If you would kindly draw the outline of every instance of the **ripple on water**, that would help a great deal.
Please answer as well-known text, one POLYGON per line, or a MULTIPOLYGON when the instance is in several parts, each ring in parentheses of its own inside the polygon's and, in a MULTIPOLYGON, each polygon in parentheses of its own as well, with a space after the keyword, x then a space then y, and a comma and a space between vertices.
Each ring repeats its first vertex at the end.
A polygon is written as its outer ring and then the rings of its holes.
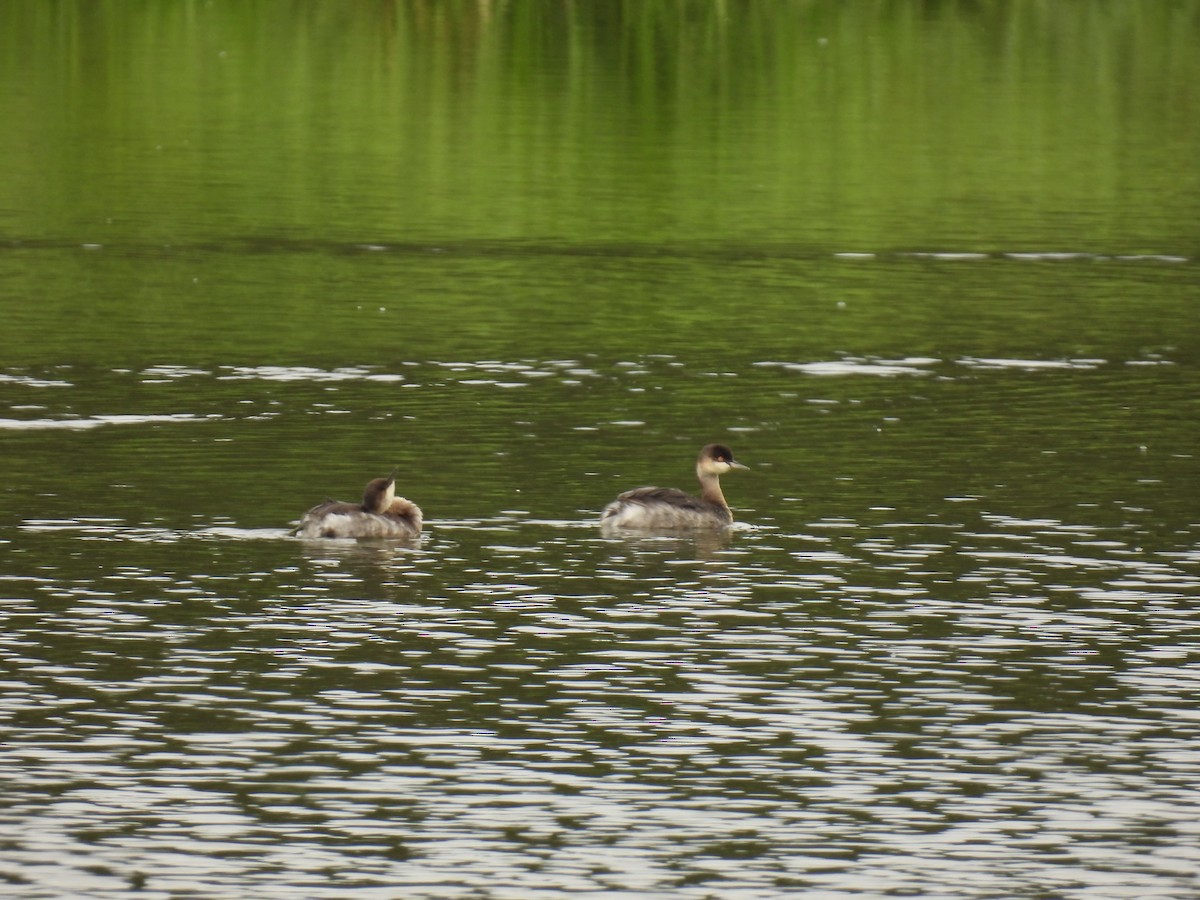
POLYGON ((913 375, 928 375, 929 371, 927 367, 937 364, 940 360, 914 357, 895 360, 888 360, 846 357, 837 360, 806 362, 756 362, 754 366, 782 368, 786 371, 817 376, 840 376, 863 375, 886 376, 913 375))
POLYGON ((23 430, 86 430, 110 425, 119 426, 130 426, 165 423, 189 423, 209 421, 222 418, 217 414, 203 416, 187 413, 174 414, 154 415, 120 414, 54 419, 50 418, 34 419, 0 419, 0 429, 23 430))
POLYGON ((948 859, 993 872, 955 883, 962 896, 993 896, 998 865, 1006 891, 1171 892, 1187 881, 1170 848, 1196 829, 1195 687, 1194 596, 1200 556, 1138 552, 1120 529, 981 512, 978 529, 825 519, 800 532, 750 528, 709 547, 690 539, 606 540, 579 523, 512 519, 451 521, 418 548, 339 546, 225 534, 165 532, 125 560, 126 526, 117 520, 33 521, 18 533, 23 544, 61 547, 95 529, 102 538, 83 578, 60 559, 2 581, 0 652, 9 673, 0 706, 6 724, 0 762, 10 774, 0 832, 11 848, 7 871, 40 884, 103 892, 141 871, 150 890, 199 884, 229 896, 249 884, 280 894, 305 880, 307 896, 335 896, 348 888, 426 896, 567 890, 660 893, 678 890, 681 879, 748 895, 787 884, 838 895, 865 878, 884 891, 914 892, 937 882, 948 859), (180 568, 186 547, 204 547, 206 570, 180 568), (1079 873, 1119 872, 1109 891, 1079 873))

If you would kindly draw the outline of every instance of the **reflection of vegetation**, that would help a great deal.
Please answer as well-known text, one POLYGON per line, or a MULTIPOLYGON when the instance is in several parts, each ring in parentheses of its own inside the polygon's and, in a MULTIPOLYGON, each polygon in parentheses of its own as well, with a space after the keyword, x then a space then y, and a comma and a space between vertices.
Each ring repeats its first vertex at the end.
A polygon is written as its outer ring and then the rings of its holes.
MULTIPOLYGON (((399 446, 427 454, 414 495, 438 514, 480 515, 513 505, 553 517, 598 508, 642 468, 594 463, 604 457, 655 461, 645 480, 681 484, 689 473, 657 461, 736 426, 748 430, 760 457, 793 461, 786 475, 745 481, 736 505, 769 515, 766 493, 803 497, 806 511, 863 507, 848 492, 925 495, 998 490, 1037 448, 1062 453, 1037 465, 1066 483, 1097 476, 1067 435, 1110 454, 1110 481, 1127 476, 1124 452, 1194 422, 1192 381, 1121 367, 1163 351, 1171 363, 1195 360, 1194 267, 1093 260, 1052 264, 995 259, 951 263, 884 254, 873 260, 832 260, 831 251, 898 247, 1193 252, 1200 194, 1196 187, 1197 3, 957 4, 627 3, 185 4, 17 4, 0 32, 0 235, 0 314, 10 335, 4 364, 71 381, 72 390, 8 386, 7 401, 37 417, 186 412, 227 417, 209 424, 19 437, 16 485, 70 471, 82 447, 99 472, 202 444, 214 475, 195 479, 217 515, 260 488, 258 467, 296 460, 299 484, 252 524, 282 523, 328 491, 403 460, 399 446), (835 360, 840 355, 938 359, 930 378, 821 380, 754 363, 835 360), (409 378, 404 386, 226 381, 220 376, 237 365, 373 366, 409 378), (436 362, 576 360, 596 377, 545 376, 517 389, 459 383, 436 362), (1013 398, 954 362, 968 356, 1111 361, 1095 375, 1005 377, 1013 398), (209 374, 164 386, 135 373, 148 365, 195 366, 209 374), (938 473, 911 463, 938 447, 938 473), (212 436, 238 427, 236 445, 212 436), (839 419, 827 435, 818 414, 839 419), (580 468, 614 480, 580 479, 580 468)), ((175 485, 149 495, 120 494, 131 520, 147 521, 180 496, 175 485)), ((178 467, 167 457, 155 474, 169 483, 178 467)))
POLYGON ((1126 250, 1163 250, 1164 216, 1187 236, 1198 219, 1195 156, 1200 85, 1200 3, 975 4, 710 3, 673 0, 579 4, 545 3, 434 3, 216 5, 129 3, 99 9, 87 3, 23 4, 9 11, 0 43, 0 114, 7 125, 0 160, 9 176, 0 188, 0 225, 22 237, 53 235, 93 241, 135 236, 175 242, 199 236, 296 233, 373 240, 459 236, 655 241, 690 236, 878 247, 913 245, 1014 246, 1046 235, 1126 250))

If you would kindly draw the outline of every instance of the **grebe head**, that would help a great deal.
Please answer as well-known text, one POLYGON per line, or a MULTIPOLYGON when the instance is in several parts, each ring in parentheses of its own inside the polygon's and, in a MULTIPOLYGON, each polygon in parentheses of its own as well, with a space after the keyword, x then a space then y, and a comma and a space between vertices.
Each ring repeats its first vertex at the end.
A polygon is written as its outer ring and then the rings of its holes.
POLYGON ((374 479, 368 483, 364 491, 362 505, 365 511, 375 513, 382 513, 390 507, 395 497, 395 480, 399 470, 397 466, 388 477, 374 479))
POLYGON ((717 476, 734 469, 746 470, 748 467, 736 461, 730 448, 721 444, 708 444, 701 450, 697 460, 697 473, 701 475, 708 475, 717 476))

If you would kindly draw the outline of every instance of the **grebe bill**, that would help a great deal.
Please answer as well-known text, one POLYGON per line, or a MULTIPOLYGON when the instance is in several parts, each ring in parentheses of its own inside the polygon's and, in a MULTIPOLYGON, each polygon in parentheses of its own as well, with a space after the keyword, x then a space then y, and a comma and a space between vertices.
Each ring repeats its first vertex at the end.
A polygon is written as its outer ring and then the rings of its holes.
POLYGON ((415 503, 395 495, 395 480, 400 468, 396 468, 387 478, 375 478, 366 485, 361 505, 329 499, 309 510, 303 517, 295 532, 297 536, 310 539, 323 538, 415 537, 421 533, 423 522, 423 512, 415 503))
POLYGON ((700 496, 696 497, 674 488, 644 487, 622 493, 605 507, 601 515, 601 525, 606 528, 622 528, 652 530, 677 530, 703 528, 723 528, 732 524, 733 516, 721 490, 719 476, 731 470, 749 468, 735 460, 731 449, 721 444, 709 444, 702 449, 697 457, 695 469, 701 487, 700 496))

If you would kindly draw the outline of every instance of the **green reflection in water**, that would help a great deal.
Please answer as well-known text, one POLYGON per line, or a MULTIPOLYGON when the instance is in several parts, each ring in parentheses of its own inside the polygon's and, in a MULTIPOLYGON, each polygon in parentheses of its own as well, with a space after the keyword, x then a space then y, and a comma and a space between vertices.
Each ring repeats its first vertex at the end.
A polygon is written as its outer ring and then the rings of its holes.
POLYGON ((410 490, 439 515, 479 516, 510 507, 570 517, 643 480, 691 486, 688 461, 705 439, 724 438, 770 473, 734 485, 734 503, 755 519, 789 516, 782 503, 801 498, 810 512, 860 508, 882 493, 898 506, 966 492, 1008 492, 1022 504, 1096 502, 1138 472, 1171 484, 1195 440, 1197 146, 1197 3, 1039 4, 386 3, 349 10, 321 4, 128 4, 16 4, 0 37, 0 232, 0 303, 10 376, 63 382, 62 389, 6 382, 7 418, 56 420, 117 414, 186 415, 202 421, 74 432, 9 429, 5 472, 17 516, 115 507, 135 520, 220 517, 258 526, 293 515, 328 492, 353 497, 367 476, 402 462, 418 474, 410 490), (355 368, 404 380, 272 380, 270 367, 355 368), (909 365, 914 373, 823 379, 810 368, 848 360, 909 365), (65 491, 56 481, 85 458, 102 473, 86 490, 65 491), (984 258, 956 261, 906 255, 903 251, 968 250, 984 258), (1068 260, 1014 258, 1015 253, 1069 250, 1093 254, 1068 260), (1116 258, 1140 253, 1183 257, 1182 262, 1116 258))
POLYGON ((14 238, 178 243, 243 234, 377 242, 474 238, 648 244, 697 239, 844 249, 1079 249, 1103 252, 1191 252, 1199 214, 1196 166, 1200 15, 1196 3, 963 4, 693 3, 384 3, 347 9, 320 4, 20 4, 7 12, 0 66, 1 163, 9 176, 0 188, 0 224, 14 238))

